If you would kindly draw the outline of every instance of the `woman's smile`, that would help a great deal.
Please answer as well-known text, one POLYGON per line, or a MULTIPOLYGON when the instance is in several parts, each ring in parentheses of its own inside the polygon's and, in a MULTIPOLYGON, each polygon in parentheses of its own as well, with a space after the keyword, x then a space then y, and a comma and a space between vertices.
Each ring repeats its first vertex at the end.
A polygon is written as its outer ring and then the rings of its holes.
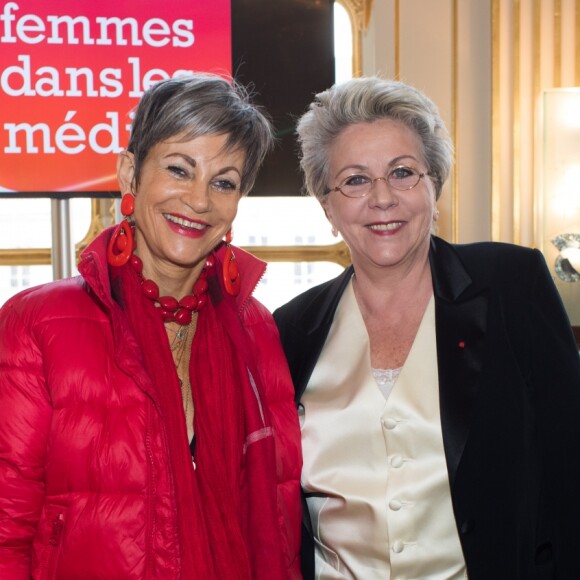
MULTIPOLYGON (((161 280, 169 275, 180 276, 180 272, 194 280, 208 255, 219 245, 232 226, 241 196, 240 188, 246 152, 227 148, 228 135, 210 134, 190 139, 179 137, 158 143, 152 147, 141 167, 140 181, 135 196, 135 225, 136 253, 143 261, 145 273, 151 278, 161 280)), ((124 169, 127 173, 127 182, 131 183, 133 167, 131 154, 126 154, 124 169)), ((184 288, 190 283, 186 279, 184 288)))
POLYGON ((366 226, 369 229, 374 232, 380 233, 384 233, 388 232, 391 233, 396 231, 400 228, 404 226, 404 222, 400 221, 398 222, 376 223, 370 224, 366 226))
POLYGON ((163 215, 168 222, 169 227, 177 234, 198 238, 202 236, 206 232, 209 227, 209 223, 198 220, 191 219, 175 214, 165 213, 163 215))

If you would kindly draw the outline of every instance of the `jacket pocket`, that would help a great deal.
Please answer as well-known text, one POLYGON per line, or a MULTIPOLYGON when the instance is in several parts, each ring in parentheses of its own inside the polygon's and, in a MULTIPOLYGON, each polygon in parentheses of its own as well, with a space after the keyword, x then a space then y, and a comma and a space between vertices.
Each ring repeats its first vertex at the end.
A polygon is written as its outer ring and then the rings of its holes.
POLYGON ((45 508, 39 524, 35 541, 35 556, 32 563, 32 577, 36 580, 55 580, 57 577, 57 573, 60 557, 62 550, 63 540, 68 509, 66 505, 47 504, 45 508))

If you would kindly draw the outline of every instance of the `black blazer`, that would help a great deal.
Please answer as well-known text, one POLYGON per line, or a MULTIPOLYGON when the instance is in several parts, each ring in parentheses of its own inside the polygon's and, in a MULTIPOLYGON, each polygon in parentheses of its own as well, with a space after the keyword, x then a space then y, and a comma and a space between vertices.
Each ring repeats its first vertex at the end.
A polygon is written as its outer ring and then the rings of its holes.
MULTIPOLYGON (((495 242, 453 246, 434 236, 429 252, 435 298, 436 333, 442 431, 455 517, 470 580, 499 580, 580 579, 580 359, 567 315, 540 251, 495 242)), ((335 279, 303 293, 274 312, 295 385, 297 402, 304 392, 328 334, 338 303, 353 272, 352 265, 335 279)), ((303 530, 303 570, 305 579, 314 578, 312 530, 306 513, 303 530)))

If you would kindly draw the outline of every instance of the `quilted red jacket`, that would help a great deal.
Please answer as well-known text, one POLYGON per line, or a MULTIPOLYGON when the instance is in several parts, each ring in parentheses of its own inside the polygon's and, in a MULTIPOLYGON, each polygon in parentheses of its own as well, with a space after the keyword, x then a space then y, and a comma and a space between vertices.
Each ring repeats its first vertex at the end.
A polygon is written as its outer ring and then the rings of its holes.
MULTIPOLYGON (((10 299, 0 311, 0 579, 55 579, 179 579, 176 510, 163 424, 144 388, 151 382, 129 347, 118 343, 127 323, 111 297, 104 249, 110 232, 103 232, 84 253, 79 269, 81 276, 27 290, 10 299)), ((262 262, 238 249, 236 253, 242 276, 242 289, 238 298, 239 312, 253 346, 261 372, 276 442, 279 522, 289 578, 299 578, 300 511, 299 480, 301 466, 300 439, 290 377, 273 320, 267 310, 250 295, 266 268, 262 262)))

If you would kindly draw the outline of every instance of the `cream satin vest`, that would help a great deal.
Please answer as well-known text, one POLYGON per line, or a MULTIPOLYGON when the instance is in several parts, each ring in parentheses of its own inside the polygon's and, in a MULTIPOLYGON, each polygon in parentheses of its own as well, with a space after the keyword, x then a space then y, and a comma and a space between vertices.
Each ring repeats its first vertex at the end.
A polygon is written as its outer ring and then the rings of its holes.
POLYGON ((327 340, 301 402, 302 437, 304 458, 302 485, 306 492, 316 543, 315 562, 317 579, 355 578, 359 580, 417 579, 450 580, 466 578, 466 570, 453 513, 443 445, 439 408, 434 303, 431 299, 406 362, 388 399, 382 395, 372 375, 368 335, 350 283, 343 295, 327 340))

